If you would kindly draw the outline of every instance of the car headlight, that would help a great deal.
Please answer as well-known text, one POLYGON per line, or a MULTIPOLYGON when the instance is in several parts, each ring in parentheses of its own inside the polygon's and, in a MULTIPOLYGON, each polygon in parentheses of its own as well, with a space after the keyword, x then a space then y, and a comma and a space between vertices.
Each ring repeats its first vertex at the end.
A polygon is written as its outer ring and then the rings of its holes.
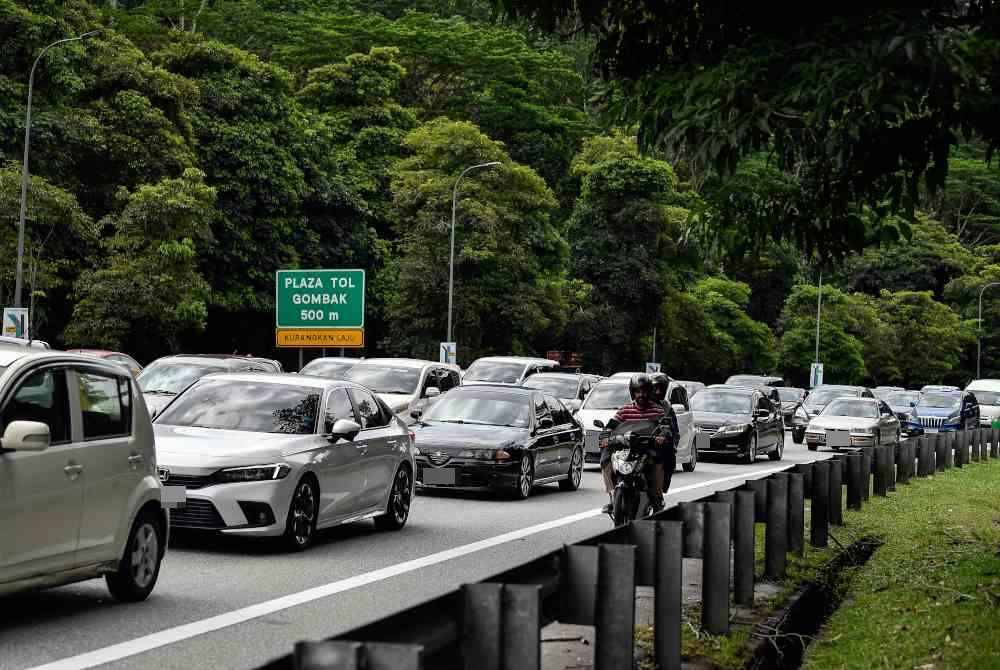
POLYGON ((625 450, 619 450, 612 454, 611 458, 613 469, 620 473, 627 475, 632 473, 635 468, 636 462, 628 460, 628 452, 625 450))
POLYGON ((720 434, 725 434, 729 435, 742 433, 743 432, 749 430, 751 424, 745 423, 741 424, 735 424, 722 427, 719 431, 720 434))
POLYGON ((228 468, 219 471, 215 474, 215 478, 221 482, 237 482, 260 481, 275 480, 282 479, 290 473, 291 469, 288 465, 282 464, 267 464, 269 465, 246 466, 242 467, 228 468))
POLYGON ((874 434, 874 429, 870 428, 858 428, 857 429, 853 429, 850 431, 854 434, 863 435, 869 436, 874 434))
POLYGON ((460 451, 457 455, 458 458, 481 460, 493 460, 496 452, 496 450, 490 449, 467 449, 460 451))

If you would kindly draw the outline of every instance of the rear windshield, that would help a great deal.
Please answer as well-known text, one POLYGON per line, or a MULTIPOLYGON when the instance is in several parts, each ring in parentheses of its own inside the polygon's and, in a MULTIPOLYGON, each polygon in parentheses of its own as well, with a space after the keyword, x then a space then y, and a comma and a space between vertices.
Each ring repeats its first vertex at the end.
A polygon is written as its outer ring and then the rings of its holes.
POLYGON ((334 379, 345 379, 345 373, 358 364, 359 360, 316 359, 304 366, 299 374, 319 376, 334 379))
POLYGON ((594 387, 583 404, 581 409, 598 410, 617 410, 631 402, 628 385, 623 383, 601 383, 594 387))
POLYGON ((545 391, 558 398, 566 398, 571 399, 576 397, 579 384, 577 380, 569 378, 531 376, 523 385, 545 391))
POLYGON ((890 406, 908 406, 911 402, 916 403, 920 398, 920 393, 916 392, 896 392, 887 396, 886 401, 890 406))
POLYGON ((778 390, 781 401, 785 402, 798 401, 802 396, 804 391, 794 388, 779 388, 778 390))
POLYGON ((856 397, 858 392, 848 389, 838 389, 834 388, 824 389, 820 388, 812 392, 806 401, 811 404, 825 404, 836 398, 843 397, 856 397))
POLYGON ((149 366, 140 374, 137 381, 143 393, 158 393, 174 395, 178 394, 195 381, 208 374, 227 371, 225 367, 182 363, 163 363, 149 366))
POLYGON ((733 414, 750 414, 752 407, 752 398, 749 394, 731 391, 706 389, 691 397, 690 404, 692 411, 703 412, 733 414))
POLYGON ((524 363, 488 361, 478 361, 470 365, 462 380, 475 381, 509 383, 518 383, 525 368, 524 363))

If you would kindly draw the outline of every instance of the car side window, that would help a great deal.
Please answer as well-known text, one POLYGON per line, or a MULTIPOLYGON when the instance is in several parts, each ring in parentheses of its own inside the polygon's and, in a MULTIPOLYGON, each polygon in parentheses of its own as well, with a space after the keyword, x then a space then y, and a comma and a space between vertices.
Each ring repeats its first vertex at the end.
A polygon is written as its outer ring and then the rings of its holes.
POLYGON ((367 390, 352 388, 351 393, 354 399, 360 424, 363 429, 377 428, 386 425, 390 419, 384 415, 381 407, 367 390))
POLYGON ((455 386, 450 373, 450 370, 443 368, 437 368, 434 372, 437 382, 437 386, 442 394, 449 390, 455 386))
POLYGON ((126 378, 100 372, 77 370, 76 374, 79 397, 83 420, 83 440, 91 440, 127 436, 131 434, 131 386, 126 378))
POLYGON ((326 432, 329 432, 335 422, 339 420, 349 420, 360 424, 355 413, 354 408, 348 395, 346 390, 341 387, 332 391, 328 400, 326 413, 325 428, 326 432))
POLYGON ((765 410, 771 412, 772 408, 770 400, 766 396, 762 395, 758 399, 757 410, 765 410))
POLYGON ((557 426, 561 426, 570 423, 570 418, 568 412, 559 400, 551 396, 545 396, 545 401, 552 416, 554 425, 557 426))
POLYGON ((671 392, 669 398, 670 405, 679 404, 684 406, 685 410, 689 410, 689 407, 686 390, 681 386, 676 386, 671 392))
POLYGON ((461 385, 461 377, 460 373, 454 370, 449 369, 447 374, 449 379, 449 388, 457 387, 461 385))
POLYGON ((5 429, 8 424, 14 421, 31 421, 43 423, 49 426, 52 444, 66 443, 70 441, 70 415, 65 370, 59 369, 48 369, 34 372, 25 379, 3 409, 0 430, 5 429))
POLYGON ((550 416, 551 419, 550 411, 546 402, 542 395, 539 394, 533 397, 535 407, 536 423, 540 423, 545 416, 550 416))

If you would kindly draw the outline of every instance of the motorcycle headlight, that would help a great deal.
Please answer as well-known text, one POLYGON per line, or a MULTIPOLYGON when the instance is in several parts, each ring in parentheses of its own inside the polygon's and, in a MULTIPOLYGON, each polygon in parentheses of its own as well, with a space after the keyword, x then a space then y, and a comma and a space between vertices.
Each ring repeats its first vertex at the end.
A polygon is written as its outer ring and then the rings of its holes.
POLYGON ((267 465, 249 466, 222 469, 215 474, 215 478, 221 482, 242 482, 276 480, 286 477, 289 473, 291 469, 288 465, 282 464, 271 464, 267 465))
POLYGON ((743 423, 745 424, 735 424, 722 427, 719 431, 719 433, 729 435, 742 433, 750 428, 750 424, 743 423))
POLYGON ((614 470, 622 474, 629 475, 634 471, 636 463, 633 461, 628 460, 628 452, 624 450, 613 452, 611 459, 614 470))

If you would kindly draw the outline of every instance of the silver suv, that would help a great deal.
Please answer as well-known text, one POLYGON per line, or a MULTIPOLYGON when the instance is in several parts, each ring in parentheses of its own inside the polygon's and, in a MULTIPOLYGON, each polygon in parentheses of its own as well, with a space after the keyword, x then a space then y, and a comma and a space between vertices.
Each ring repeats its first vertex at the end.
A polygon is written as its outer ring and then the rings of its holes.
POLYGON ((0 348, 0 579, 0 595, 31 588, 42 588, 104 576, 112 596, 123 601, 144 600, 154 588, 168 540, 170 495, 181 501, 184 492, 165 489, 157 477, 152 427, 140 390, 129 373, 118 365, 90 357, 24 346, 0 348))

